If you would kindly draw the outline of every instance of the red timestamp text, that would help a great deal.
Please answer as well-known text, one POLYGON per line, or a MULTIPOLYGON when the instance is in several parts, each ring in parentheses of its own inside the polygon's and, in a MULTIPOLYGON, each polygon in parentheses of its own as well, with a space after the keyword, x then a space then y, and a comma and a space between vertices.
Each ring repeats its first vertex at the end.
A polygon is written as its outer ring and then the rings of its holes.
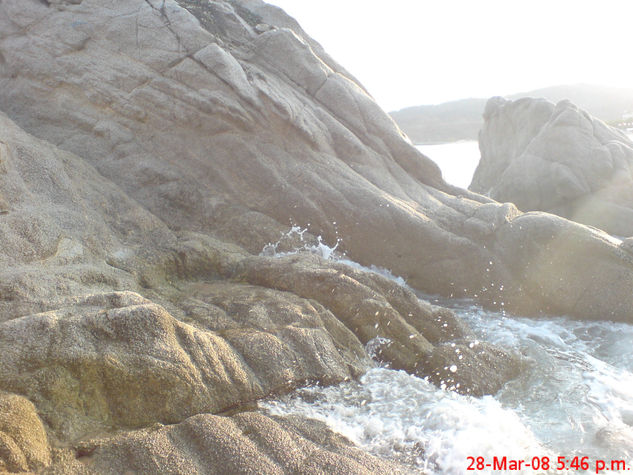
POLYGON ((503 456, 494 456, 491 458, 480 457, 467 457, 467 471, 480 471, 484 470, 499 471, 523 471, 527 470, 542 471, 589 471, 596 474, 605 473, 611 471, 617 471, 630 470, 630 465, 624 460, 613 460, 591 459, 587 456, 580 456, 570 457, 560 456, 555 459, 545 456, 520 459, 503 456))

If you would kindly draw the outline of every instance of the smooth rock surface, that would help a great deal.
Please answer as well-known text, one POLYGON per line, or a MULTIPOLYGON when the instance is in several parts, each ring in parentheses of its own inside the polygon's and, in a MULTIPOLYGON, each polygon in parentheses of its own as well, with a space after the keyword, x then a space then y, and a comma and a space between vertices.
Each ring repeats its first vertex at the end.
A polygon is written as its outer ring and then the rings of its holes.
POLYGON ((633 236, 633 143, 624 133, 605 124, 567 101, 562 101, 555 105, 547 100, 526 98, 515 101, 493 98, 487 104, 484 115, 485 121, 480 137, 481 161, 474 175, 470 189, 499 201, 510 201, 523 211, 547 211, 581 223, 591 225, 617 236, 633 236))

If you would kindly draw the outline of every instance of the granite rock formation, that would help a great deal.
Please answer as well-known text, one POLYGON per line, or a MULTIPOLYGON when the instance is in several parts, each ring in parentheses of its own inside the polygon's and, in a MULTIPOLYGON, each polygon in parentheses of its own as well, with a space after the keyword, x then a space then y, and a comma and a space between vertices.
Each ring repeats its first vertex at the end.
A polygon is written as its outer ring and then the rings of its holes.
POLYGON ((51 461, 51 451, 44 426, 38 416, 36 409, 32 403, 23 397, 0 392, 0 472, 16 473, 42 469, 50 465, 51 461))
POLYGON ((336 473, 365 474, 412 474, 416 472, 407 467, 372 456, 354 447, 343 437, 333 432, 322 423, 292 416, 271 418, 255 412, 244 412, 231 417, 202 414, 191 417, 178 424, 168 425, 156 424, 150 427, 127 433, 121 436, 96 438, 83 441, 71 450, 56 450, 55 455, 56 463, 47 473, 84 475, 132 473, 149 475, 159 473, 181 474, 204 473, 256 473, 277 474, 294 473, 311 474, 336 473))
POLYGON ((581 223, 591 225, 618 236, 633 236, 633 143, 622 131, 612 128, 567 101, 562 101, 555 105, 543 99, 521 99, 513 102, 494 97, 488 102, 484 115, 485 123, 480 135, 481 161, 474 175, 470 189, 499 201, 510 201, 523 211, 547 211, 581 223))
MULTIPOLYGON (((488 98, 468 98, 439 104, 414 106, 389 113, 414 144, 425 144, 451 142, 462 140, 477 140, 479 132, 484 124, 483 115, 488 98)), ((555 103, 564 100, 569 100, 595 117, 606 122, 624 125, 626 116, 633 108, 633 88, 619 88, 582 84, 573 84, 548 87, 505 96, 505 98, 513 101, 524 98, 544 98, 555 103)))
MULTIPOLYGON (((454 341, 468 342, 472 334, 450 311, 421 301, 409 290, 375 273, 364 272, 314 256, 253 256, 242 248, 199 233, 172 231, 79 157, 26 134, 5 116, 0 116, 3 172, 1 184, 6 206, 1 225, 3 239, 0 296, 0 469, 14 472, 47 470, 51 473, 92 473, 81 444, 94 435, 117 433, 161 424, 177 424, 196 415, 244 409, 258 399, 313 382, 332 384, 357 377, 373 364, 362 344, 386 331, 394 345, 377 356, 382 361, 424 376, 433 368, 427 360, 444 367, 448 359, 438 353, 441 346, 454 341), (339 287, 343 282, 353 291, 346 300, 357 312, 340 305, 339 287), (321 281, 311 295, 309 278, 321 281), (381 319, 384 329, 373 326, 381 319), (380 310, 382 317, 367 313, 380 310)), ((307 473, 318 472, 322 464, 338 464, 353 473, 365 473, 369 465, 379 471, 406 470, 354 450, 351 461, 323 442, 334 436, 325 432, 307 473)), ((520 368, 507 362, 508 355, 490 351, 477 354, 478 371, 504 375, 501 380, 463 380, 463 391, 475 394, 494 392, 520 368)), ((161 454, 148 452, 142 437, 129 436, 130 443, 137 441, 136 453, 111 465, 99 461, 96 473, 117 473, 121 465, 144 467, 161 454)), ((221 441, 206 439, 203 432, 189 436, 206 440, 206 445, 188 448, 187 454, 198 453, 200 467, 215 467, 202 452, 221 450, 221 441)), ((283 442, 289 435, 270 441, 270 450, 288 458, 296 450, 283 442)), ((269 455, 246 451, 244 468, 269 461, 269 455)), ((185 474, 188 464, 179 464, 184 454, 171 462, 185 474)), ((302 426, 323 432, 314 421, 302 421, 302 426)), ((276 471, 290 470, 279 461, 271 462, 276 471)), ((218 421, 217 433, 226 428, 220 417, 218 421)), ((306 454, 316 450, 308 443, 306 454)))
POLYGON ((468 352, 471 331, 450 311, 419 300, 413 292, 380 275, 312 255, 264 256, 259 252, 293 226, 310 227, 288 249, 325 239, 359 263, 389 268, 420 290, 452 296, 473 296, 485 303, 532 313, 559 312, 582 318, 631 319, 633 262, 627 246, 617 247, 602 233, 545 213, 523 214, 514 207, 445 184, 436 165, 414 149, 363 88, 288 16, 258 0, 193 2, 166 0, 1 0, 0 5, 0 150, 0 388, 28 423, 18 428, 0 423, 0 467, 66 473, 71 470, 119 473, 122 464, 149 473, 170 453, 165 466, 186 474, 191 449, 194 469, 212 470, 229 457, 246 473, 254 463, 270 464, 271 470, 289 471, 299 463, 311 474, 332 466, 353 473, 405 471, 355 450, 312 421, 286 422, 255 415, 217 415, 251 409, 253 401, 313 382, 332 384, 360 375, 373 364, 364 346, 380 336, 391 341, 375 351, 379 361, 475 395, 495 392, 521 368, 521 360, 487 344, 468 352), (464 349, 464 360, 457 360, 453 348, 464 349), (463 364, 463 371, 446 371, 450 366, 463 364), (299 434, 299 449, 288 442, 299 434), (26 445, 23 431, 35 434, 26 445), (586 293, 589 282, 598 290, 586 293))
MULTIPOLYGON (((235 243, 250 252, 258 252, 292 223, 309 228, 331 243, 342 237, 340 249, 358 263, 384 267, 405 278, 415 288, 448 296, 478 296, 531 314, 556 309, 583 318, 630 319, 633 296, 626 297, 621 311, 597 296, 588 310, 563 307, 515 269, 525 269, 533 258, 548 263, 548 251, 560 237, 521 229, 538 247, 540 256, 526 256, 526 260, 502 259, 495 249, 504 230, 519 213, 475 194, 446 185, 437 166, 405 141, 389 116, 383 112, 361 86, 280 10, 258 0, 197 2, 154 1, 104 2, 96 0, 50 3, 5 0, 0 7, 0 49, 4 58, 0 76, 0 108, 27 131, 85 159, 173 232, 195 232, 235 243)), ((607 256, 603 275, 584 274, 586 279, 622 295, 629 286, 630 263, 622 259, 620 251, 596 234, 593 238, 607 256)), ((568 268, 541 270, 561 277, 566 293, 580 296, 586 287, 567 280, 568 268)), ((554 229, 565 228, 549 215, 538 218, 554 229)), ((580 257, 567 255, 574 264, 580 257)))

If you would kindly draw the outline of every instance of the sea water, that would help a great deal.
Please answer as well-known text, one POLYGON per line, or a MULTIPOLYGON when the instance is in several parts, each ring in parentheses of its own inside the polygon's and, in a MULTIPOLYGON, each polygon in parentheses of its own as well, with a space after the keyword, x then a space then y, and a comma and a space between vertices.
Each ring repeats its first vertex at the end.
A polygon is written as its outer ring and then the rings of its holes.
POLYGON ((361 447, 376 455, 396 459, 428 473, 445 474, 486 473, 582 473, 581 460, 589 464, 589 473, 595 473, 596 461, 624 460, 627 468, 633 468, 633 330, 631 325, 608 322, 580 322, 561 317, 531 319, 488 311, 469 303, 454 303, 454 309, 473 329, 480 340, 492 342, 522 355, 527 363, 518 378, 510 381, 495 395, 476 398, 437 388, 425 380, 400 371, 378 366, 365 374, 360 380, 329 387, 309 387, 282 398, 263 402, 260 406, 274 415, 298 414, 323 421, 361 447), (495 457, 529 461, 547 458, 551 470, 498 471, 490 467, 473 471, 466 470, 478 456, 491 464, 495 457), (565 470, 556 470, 560 456, 564 459, 565 470))
POLYGON ((474 140, 465 140, 455 142, 427 145, 419 145, 415 147, 428 157, 432 159, 440 168, 445 181, 451 184, 464 188, 468 188, 475 170, 478 164, 480 157, 478 142, 474 140))
MULTIPOLYGON (((485 310, 469 301, 435 300, 439 304, 450 307, 472 328, 479 340, 494 343, 521 355, 525 363, 519 377, 508 382, 497 394, 478 398, 440 389, 423 379, 378 365, 358 380, 329 387, 308 387, 283 397, 260 402, 262 410, 278 415, 297 414, 323 421, 330 427, 370 453, 398 460, 421 472, 433 474, 502 473, 596 473, 596 464, 602 460, 609 469, 612 461, 626 463, 625 469, 600 473, 627 473, 633 466, 633 325, 603 321, 582 322, 563 317, 529 318, 485 310), (493 461, 501 462, 505 460, 523 460, 535 466, 549 464, 550 470, 527 468, 520 470, 494 470, 493 461), (484 468, 477 471, 477 457, 482 457, 484 468)), ((366 269, 396 279, 391 273, 382 269, 366 269)), ((338 259, 336 252, 325 251, 329 258, 338 259)), ((311 252, 321 252, 317 246, 311 252)))
MULTIPOLYGON (((480 153, 478 141, 474 140, 464 140, 460 141, 436 144, 422 145, 417 145, 416 148, 428 157, 432 159, 440 168, 445 181, 451 184, 464 188, 468 188, 480 159, 480 153)), ((627 134, 633 141, 633 133, 627 132, 627 134)))

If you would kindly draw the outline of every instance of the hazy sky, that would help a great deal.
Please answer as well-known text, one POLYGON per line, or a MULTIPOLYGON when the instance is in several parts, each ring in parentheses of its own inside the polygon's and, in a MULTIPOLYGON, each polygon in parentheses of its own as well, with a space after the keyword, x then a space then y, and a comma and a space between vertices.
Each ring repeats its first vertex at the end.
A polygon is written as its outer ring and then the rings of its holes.
POLYGON ((324 46, 333 57, 359 79, 380 104, 389 111, 412 105, 437 103, 468 97, 485 97, 515 93, 552 85, 584 83, 633 87, 633 0, 389 0, 269 0, 297 19, 306 31, 324 46))

